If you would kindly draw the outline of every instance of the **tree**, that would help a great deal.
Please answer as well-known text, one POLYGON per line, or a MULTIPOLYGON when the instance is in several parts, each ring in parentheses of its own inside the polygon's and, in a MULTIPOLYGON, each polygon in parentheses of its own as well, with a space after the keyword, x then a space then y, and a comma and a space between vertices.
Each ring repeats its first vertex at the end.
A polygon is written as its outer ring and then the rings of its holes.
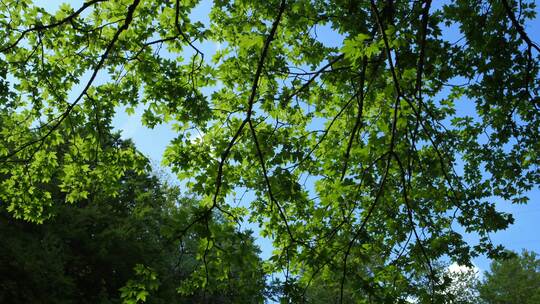
MULTIPOLYGON (((13 219, 3 203, 0 212, 0 302, 17 303, 140 303, 143 299, 150 303, 253 303, 262 301, 265 285, 261 262, 250 232, 240 232, 230 222, 216 218, 209 221, 215 233, 220 233, 219 246, 229 254, 226 258, 210 253, 207 258, 213 267, 223 267, 211 273, 225 276, 209 278, 210 287, 198 286, 178 291, 182 284, 195 284, 200 281, 203 259, 197 255, 201 240, 207 238, 199 232, 193 230, 181 241, 175 234, 191 216, 196 199, 179 196, 178 189, 162 184, 159 179, 148 172, 140 173, 129 171, 119 179, 120 186, 116 197, 106 193, 98 193, 74 204, 59 203, 54 206, 53 216, 41 224, 13 219)), ((49 188, 55 201, 65 201, 60 190, 49 188)), ((116 135, 116 145, 128 149, 133 148, 131 143, 119 140, 116 135)), ((197 227, 199 231, 204 231, 203 227, 197 227)))
MULTIPOLYGON (((539 46, 530 38, 522 24, 535 17, 533 1, 494 0, 454 1, 438 7, 430 1, 215 0, 207 24, 189 20, 197 1, 89 0, 77 9, 64 4, 54 14, 25 1, 6 1, 1 5, 0 34, 5 38, 0 47, 2 102, 0 173, 7 176, 0 185, 0 199, 9 203, 11 214, 31 220, 42 220, 53 195, 37 186, 56 174, 70 202, 83 201, 99 178, 106 192, 115 193, 118 176, 136 164, 135 154, 102 149, 99 131, 111 126, 111 117, 119 106, 144 108, 142 123, 150 127, 170 121, 179 134, 168 147, 163 159, 199 199, 198 213, 185 223, 178 236, 184 238, 199 225, 208 236, 202 246, 202 256, 221 252, 213 245, 221 237, 208 222, 215 214, 234 222, 246 217, 260 225, 262 234, 273 238, 273 254, 264 270, 268 273, 285 272, 284 288, 304 277, 306 289, 313 280, 335 280, 339 293, 336 302, 346 302, 345 286, 352 285, 355 297, 375 290, 388 301, 413 296, 432 303, 439 289, 432 263, 444 255, 463 265, 470 265, 470 258, 483 253, 496 258, 504 249, 490 242, 489 234, 512 224, 512 216, 495 209, 496 198, 518 203, 527 203, 526 192, 539 184, 539 46), (479 243, 469 244, 453 228, 456 224, 480 235, 479 243), (231 193, 247 189, 254 198, 240 206, 231 203, 231 193), (216 42, 224 46, 209 59, 201 45, 216 42), (430 283, 422 290, 411 285, 424 279, 430 283), (450 42, 451 31, 462 38, 450 42), (58 153, 56 148, 62 144, 70 147, 58 153), (317 34, 322 28, 332 39, 317 34), (376 257, 375 269, 368 264, 376 257), (54 160, 63 157, 62 167, 54 160), (80 180, 74 177, 94 176, 80 180)), ((199 286, 208 286, 209 275, 200 277, 199 286)), ((206 274, 216 269, 205 265, 206 274)))
POLYGON ((444 303, 453 304, 477 304, 482 302, 479 296, 478 285, 480 282, 480 275, 479 270, 475 267, 467 267, 456 264, 447 265, 443 275, 442 281, 446 283, 447 286, 442 293, 444 299, 444 303))
POLYGON ((540 300, 540 261, 537 257, 536 253, 524 250, 520 255, 514 254, 509 259, 493 261, 490 268, 490 272, 486 272, 484 280, 479 285, 478 289, 482 300, 487 304, 508 303, 538 303, 540 300))

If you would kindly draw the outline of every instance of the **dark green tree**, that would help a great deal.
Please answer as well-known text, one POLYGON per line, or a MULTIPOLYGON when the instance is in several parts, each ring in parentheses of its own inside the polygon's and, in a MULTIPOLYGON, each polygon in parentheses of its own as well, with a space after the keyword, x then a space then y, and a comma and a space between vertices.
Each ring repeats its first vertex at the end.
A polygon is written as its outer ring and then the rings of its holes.
MULTIPOLYGON (((225 257, 213 252, 201 259, 199 247, 201 238, 210 239, 205 227, 199 227, 180 238, 178 233, 196 210, 197 199, 180 197, 177 188, 165 185, 155 176, 149 174, 148 168, 141 173, 127 171, 119 180, 120 186, 115 197, 105 192, 90 193, 87 199, 71 204, 65 204, 65 194, 49 185, 45 187, 53 194, 52 216, 41 224, 13 218, 5 204, 0 205, 0 303, 122 303, 139 303, 142 299, 150 303, 262 303, 265 281, 258 250, 249 232, 239 232, 232 223, 217 218, 209 220, 212 230, 220 239, 212 245, 220 247, 225 257), (199 284, 204 262, 213 275, 206 286, 199 284), (141 275, 147 275, 152 278, 141 285, 141 275)), ((124 149, 133 148, 131 143, 116 139, 114 144, 124 149)))
POLYGON ((478 289, 483 303, 490 304, 527 304, 540 303, 540 260, 535 252, 524 250, 520 255, 512 253, 509 259, 493 261, 490 267, 490 271, 484 274, 484 280, 479 284, 478 289))

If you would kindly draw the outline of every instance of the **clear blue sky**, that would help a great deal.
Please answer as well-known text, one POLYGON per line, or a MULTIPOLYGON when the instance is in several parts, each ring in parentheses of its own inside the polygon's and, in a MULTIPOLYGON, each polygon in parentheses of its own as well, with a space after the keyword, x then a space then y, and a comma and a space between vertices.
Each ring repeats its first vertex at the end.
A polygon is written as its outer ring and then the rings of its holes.
MULTIPOLYGON (((540 189, 535 189, 529 193, 530 201, 528 205, 514 205, 501 200, 497 201, 497 209, 514 214, 515 224, 506 230, 491 234, 492 241, 496 244, 501 244, 510 249, 518 251, 524 248, 540 253, 540 189)), ((140 123, 142 108, 136 110, 135 115, 129 116, 120 108, 113 122, 116 129, 121 130, 124 138, 132 138, 140 151, 147 155, 155 163, 160 163, 162 154, 166 146, 176 135, 171 129, 169 125, 160 125, 152 129, 145 128, 140 123)), ((208 25, 209 0, 204 0, 192 14, 192 19, 201 21, 208 25)), ((341 37, 327 28, 323 27, 318 30, 319 38, 329 44, 340 44, 341 37)), ((533 39, 540 36, 540 22, 538 18, 526 25, 526 30, 533 39)), ((270 241, 259 238, 258 242, 263 252, 263 257, 269 257, 272 249, 270 241)), ((60 3, 67 2, 61 0, 41 0, 35 1, 48 9, 54 10, 60 3)), ((206 43, 200 47, 208 58, 220 46, 210 43, 206 43)), ((488 270, 490 261, 484 257, 479 257, 473 262, 482 270, 488 270)), ((450 41, 460 36, 456 29, 450 28, 444 32, 450 41)), ((473 112, 472 103, 462 102, 458 111, 467 112, 473 112)), ((467 235, 466 240, 476 244, 478 238, 474 235, 467 235)), ((76 0, 68 1, 74 7, 79 7, 83 1, 76 0)), ((433 1, 439 6, 441 1, 433 1)), ((253 229, 251 224, 249 227, 253 229)))

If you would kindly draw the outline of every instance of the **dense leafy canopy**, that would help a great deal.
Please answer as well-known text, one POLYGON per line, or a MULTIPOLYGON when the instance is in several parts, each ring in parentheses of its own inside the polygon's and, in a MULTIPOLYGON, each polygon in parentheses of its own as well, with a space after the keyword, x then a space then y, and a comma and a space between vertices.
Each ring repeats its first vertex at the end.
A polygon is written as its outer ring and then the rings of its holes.
POLYGON ((537 254, 533 252, 524 251, 519 255, 515 254, 509 259, 498 261, 494 261, 491 265, 490 272, 486 272, 484 280, 479 284, 478 288, 481 298, 484 302, 489 304, 506 303, 538 303, 540 300, 540 260, 537 254))
POLYGON ((103 145, 103 138, 118 107, 144 108, 142 123, 150 127, 168 121, 178 133, 165 152, 164 160, 201 202, 176 235, 181 240, 199 227, 206 236, 198 239, 201 257, 225 254, 213 264, 204 262, 203 276, 191 288, 210 285, 208 279, 229 257, 217 245, 225 237, 210 221, 216 215, 233 222, 246 218, 260 225, 262 234, 273 239, 274 252, 264 269, 268 273, 283 272, 282 299, 304 300, 313 281, 333 288, 331 298, 338 302, 361 301, 404 301, 411 296, 426 302, 435 301, 439 287, 432 262, 446 255, 463 265, 480 253, 497 256, 503 249, 490 242, 489 233, 506 228, 514 219, 494 209, 497 198, 521 204, 527 201, 526 192, 539 184, 539 47, 530 38, 522 25, 534 16, 534 1, 491 0, 435 2, 425 1, 216 0, 211 7, 209 24, 190 21, 190 13, 199 3, 194 0, 159 1, 151 0, 89 0, 75 9, 66 4, 52 13, 25 0, 0 2, 0 97, 0 201, 14 217, 39 222, 53 215, 55 203, 50 181, 55 180, 67 203, 78 203, 97 192, 118 196, 122 176, 130 170, 140 170, 143 159, 136 151, 103 145), (481 236, 477 244, 466 244, 456 226, 481 236), (202 52, 202 43, 219 43, 222 47, 212 57, 202 52), (233 192, 249 192, 242 206, 233 202, 233 192))
MULTIPOLYGON (((205 258, 213 269, 207 288, 199 285, 204 274, 204 261, 198 254, 199 242, 205 237, 202 226, 191 232, 181 241, 177 236, 177 232, 193 212, 196 201, 191 198, 179 198, 177 189, 159 183, 158 177, 128 171, 119 181, 118 195, 114 197, 107 193, 102 192, 72 205, 63 204, 66 197, 57 186, 52 197, 56 202, 53 217, 40 225, 12 218, 3 205, 0 213, 0 303, 140 303, 145 300, 151 303, 253 303, 262 301, 265 286, 261 260, 249 232, 238 232, 232 224, 218 219, 213 219, 209 222, 215 232, 220 235, 219 247, 228 254, 226 259, 213 252, 205 258), (221 269, 215 269, 215 261, 222 261, 221 269)), ((120 141, 123 150, 133 147, 127 143, 120 141)))

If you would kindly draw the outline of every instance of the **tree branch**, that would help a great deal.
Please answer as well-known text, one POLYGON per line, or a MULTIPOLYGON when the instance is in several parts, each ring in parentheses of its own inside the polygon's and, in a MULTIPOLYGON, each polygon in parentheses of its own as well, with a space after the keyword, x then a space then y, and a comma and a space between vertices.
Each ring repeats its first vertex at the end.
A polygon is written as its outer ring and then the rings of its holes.
MULTIPOLYGON (((100 60, 94 69, 88 81, 82 91, 78 96, 67 108, 62 114, 57 121, 44 135, 37 139, 28 142, 1 158, 4 160, 9 159, 21 151, 37 143, 40 143, 37 150, 42 147, 46 138, 56 130, 69 115, 74 108, 86 94, 88 90, 92 85, 99 72, 100 71, 118 39, 121 33, 127 30, 133 18, 134 12, 140 1, 141 0, 134 0, 132 4, 129 6, 125 22, 115 33, 101 57, 100 60)), ((104 1, 102 0, 97 0, 94 2, 100 1, 104 1)))
POLYGON ((507 0, 501 0, 507 15, 518 32, 523 40, 527 43, 528 47, 536 49, 536 51, 540 52, 540 47, 534 42, 533 42, 525 31, 523 27, 516 18, 507 0))
POLYGON ((87 2, 86 2, 76 11, 72 14, 56 22, 45 25, 36 25, 23 31, 20 35, 16 40, 16 41, 9 45, 1 49, 0 48, 0 52, 4 52, 12 48, 18 44, 28 33, 35 31, 40 31, 50 29, 68 22, 70 22, 82 13, 86 9, 96 3, 108 1, 109 0, 92 0, 87 2))
POLYGON ((282 0, 280 6, 278 14, 272 25, 272 27, 263 47, 258 63, 251 90, 250 96, 248 100, 248 106, 246 118, 244 119, 223 153, 218 168, 218 173, 216 179, 216 190, 214 195, 212 208, 217 205, 217 201, 222 183, 223 168, 234 145, 241 134, 246 124, 250 122, 254 103, 258 88, 259 81, 267 54, 270 47, 270 44, 274 37, 286 6, 286 1, 282 0))

